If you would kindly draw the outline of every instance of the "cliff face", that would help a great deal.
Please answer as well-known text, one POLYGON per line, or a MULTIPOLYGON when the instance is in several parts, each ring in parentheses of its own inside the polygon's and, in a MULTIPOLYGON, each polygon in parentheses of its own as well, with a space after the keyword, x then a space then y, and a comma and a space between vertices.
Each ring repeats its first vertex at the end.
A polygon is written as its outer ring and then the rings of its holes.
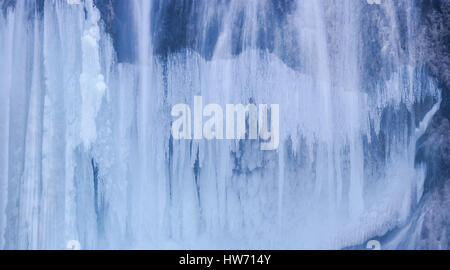
POLYGON ((441 112, 445 118, 450 118, 450 0, 418 0, 417 3, 420 7, 420 17, 421 21, 419 26, 421 35, 420 39, 424 42, 418 42, 419 50, 423 55, 423 57, 427 64, 432 75, 434 75, 438 80, 439 86, 442 90, 442 99, 441 112))
POLYGON ((449 121, 450 115, 450 0, 429 0, 427 1, 421 1, 421 30, 423 42, 419 43, 419 49, 425 56, 425 60, 432 75, 437 78, 438 84, 442 91, 442 101, 440 110, 434 117, 424 136, 418 142, 418 148, 416 161, 427 164, 427 176, 425 188, 430 191, 434 190, 445 181, 450 179, 449 173, 450 157, 449 153, 450 145, 449 121))
POLYGON ((450 134, 448 126, 450 115, 450 0, 428 0, 424 1, 417 1, 420 13, 419 17, 420 21, 418 25, 420 34, 419 37, 420 42, 417 42, 419 57, 427 66, 430 73, 438 80, 438 85, 442 91, 442 100, 440 109, 435 115, 425 133, 417 142, 417 147, 416 164, 426 164, 427 168, 427 174, 425 186, 425 192, 433 192, 441 184, 450 178, 448 175, 450 162, 449 147, 450 134))
POLYGON ((450 206, 450 126, 449 122, 450 114, 450 0, 421 0, 416 2, 420 12, 418 25, 420 42, 417 42, 419 57, 427 66, 431 74, 437 79, 439 87, 442 91, 442 101, 440 109, 433 118, 424 135, 417 141, 416 165, 426 165, 426 177, 424 187, 424 194, 409 223, 403 228, 386 236, 388 246, 392 248, 413 249, 450 249, 450 215, 448 210, 450 206))
POLYGON ((449 121, 440 110, 434 118, 423 137, 418 142, 418 148, 416 158, 416 163, 421 163, 426 165, 427 171, 425 182, 424 195, 418 207, 411 218, 411 222, 405 227, 409 231, 397 247, 411 249, 450 249, 450 213, 448 210, 450 207, 450 126, 449 121))

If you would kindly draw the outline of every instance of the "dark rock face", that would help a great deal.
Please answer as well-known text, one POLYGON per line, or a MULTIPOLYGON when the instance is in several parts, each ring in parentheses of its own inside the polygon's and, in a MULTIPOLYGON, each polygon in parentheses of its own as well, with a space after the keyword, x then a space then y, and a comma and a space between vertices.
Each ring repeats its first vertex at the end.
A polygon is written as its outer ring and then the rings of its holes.
POLYGON ((423 137, 417 142, 417 149, 416 163, 425 163, 427 166, 427 173, 425 185, 425 192, 434 190, 434 187, 441 185, 443 181, 448 181, 450 177, 448 177, 450 170, 450 156, 449 152, 450 146, 450 131, 449 127, 450 111, 450 0, 428 0, 424 1, 419 1, 422 21, 420 26, 424 41, 419 44, 419 48, 429 68, 431 74, 437 78, 438 84, 442 91, 442 101, 440 110, 434 117, 423 137))
POLYGON ((362 69, 361 70, 362 79, 365 83, 361 86, 365 91, 370 92, 371 84, 381 81, 388 81, 398 67, 398 63, 407 64, 409 60, 408 56, 413 46, 414 42, 409 42, 408 32, 414 32, 408 27, 415 28, 411 25, 408 25, 407 5, 407 1, 397 1, 385 0, 393 3, 392 4, 395 8, 391 11, 395 14, 393 18, 380 6, 374 5, 362 5, 360 20, 361 34, 361 50, 360 54, 365 55, 361 60, 362 69), (396 29, 387 31, 392 23, 392 19, 396 20, 396 29), (391 42, 396 39, 399 42, 391 42))
POLYGON ((426 132, 418 142, 418 147, 416 157, 416 163, 422 163, 426 165, 427 171, 424 189, 424 195, 413 215, 410 222, 406 227, 408 230, 407 236, 401 240, 397 248, 408 249, 450 249, 450 208, 450 124, 448 119, 440 111, 434 118, 430 124, 426 132))
POLYGON ((423 42, 418 43, 419 49, 430 70, 430 73, 438 79, 439 86, 442 90, 442 97, 441 112, 444 117, 450 118, 450 0, 417 0, 417 4, 420 8, 420 16, 421 22, 419 26, 423 42))
POLYGON ((450 249, 450 243, 450 121, 450 0, 417 0, 416 3, 420 11, 419 34, 421 42, 418 42, 419 59, 425 62, 431 75, 435 76, 442 91, 442 100, 441 107, 432 120, 425 133, 417 142, 416 165, 423 164, 427 167, 424 188, 424 194, 407 225, 403 228, 387 234, 384 238, 389 242, 395 242, 392 248, 409 249, 450 249))
POLYGON ((119 62, 135 62, 135 34, 132 30, 136 28, 132 24, 132 1, 126 0, 127 1, 107 0, 94 0, 94 2, 101 14, 105 29, 112 37, 113 43, 119 62))
POLYGON ((438 186, 442 185, 442 183, 450 179, 450 129, 449 120, 441 115, 443 113, 438 113, 430 124, 425 134, 419 139, 416 157, 416 164, 424 163, 427 167, 427 173, 424 190, 425 193, 433 191, 438 186))

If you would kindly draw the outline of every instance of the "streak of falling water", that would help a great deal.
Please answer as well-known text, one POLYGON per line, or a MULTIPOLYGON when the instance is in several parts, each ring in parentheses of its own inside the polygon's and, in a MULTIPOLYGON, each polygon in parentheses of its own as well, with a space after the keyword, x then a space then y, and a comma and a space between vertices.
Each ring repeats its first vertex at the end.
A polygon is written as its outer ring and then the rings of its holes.
MULTIPOLYGON (((8 176, 9 140, 9 123, 10 99, 9 94, 11 86, 12 73, 6 71, 13 69, 12 68, 13 61, 12 60, 13 56, 12 52, 13 40, 14 18, 11 14, 4 19, 3 15, 0 19, 1 39, 4 42, 0 42, 1 50, 0 54, 4 60, 4 64, 0 66, 0 77, 2 81, 2 86, 3 90, 0 93, 0 142, 1 149, 0 152, 0 199, 0 232, 4 232, 6 227, 7 217, 5 209, 8 201, 8 176)), ((0 233, 0 248, 4 248, 6 242, 4 233, 0 233)))
POLYGON ((355 5, 350 1, 347 0, 342 2, 342 11, 344 24, 343 35, 343 42, 342 47, 346 48, 343 54, 343 60, 342 67, 344 80, 343 85, 344 96, 349 95, 344 105, 347 109, 347 117, 350 123, 349 132, 351 157, 350 159, 351 167, 350 192, 349 203, 352 207, 351 211, 354 216, 360 216, 364 208, 363 192, 364 172, 363 157, 364 155, 362 147, 362 138, 361 133, 365 131, 360 123, 364 120, 360 118, 360 99, 362 100, 363 95, 359 89, 360 84, 359 79, 360 75, 358 69, 357 55, 355 53, 357 50, 357 41, 356 37, 359 30, 358 24, 359 18, 357 12, 355 15, 355 5))
POLYGON ((151 13, 151 9, 152 1, 142 1, 134 0, 133 5, 134 23, 137 35, 137 53, 138 59, 137 63, 139 67, 138 71, 139 77, 137 96, 138 104, 137 108, 138 124, 138 140, 137 145, 138 149, 139 161, 138 169, 139 173, 136 180, 135 191, 137 193, 135 206, 136 208, 136 215, 141 217, 139 220, 143 223, 138 223, 136 229, 138 235, 149 237, 150 231, 156 227, 144 228, 150 224, 154 225, 151 218, 156 213, 147 211, 143 202, 149 202, 154 206, 151 210, 157 207, 153 199, 155 195, 153 181, 157 181, 157 179, 152 179, 151 171, 155 169, 154 162, 148 157, 152 153, 151 148, 152 134, 149 120, 154 104, 151 100, 151 92, 153 88, 151 82, 153 59, 152 54, 151 13))

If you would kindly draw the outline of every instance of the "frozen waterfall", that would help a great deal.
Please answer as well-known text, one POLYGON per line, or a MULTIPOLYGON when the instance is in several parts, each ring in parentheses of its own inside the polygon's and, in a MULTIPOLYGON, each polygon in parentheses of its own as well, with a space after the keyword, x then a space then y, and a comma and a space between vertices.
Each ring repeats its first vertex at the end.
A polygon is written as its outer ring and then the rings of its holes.
POLYGON ((199 248, 338 249, 363 243, 405 223, 423 193, 424 168, 414 166, 415 144, 431 115, 439 107, 440 93, 424 67, 415 64, 414 1, 382 1, 382 5, 368 5, 366 0, 318 1, 228 0, 196 1, 185 18, 169 17, 168 5, 180 6, 183 1, 129 0, 129 39, 127 44, 115 47, 113 32, 108 30, 96 1, 86 0, 78 4, 60 0, 0 1, 0 249, 64 249, 69 240, 79 240, 83 249, 135 248, 144 249, 199 248), (260 151, 259 140, 174 140, 171 135, 171 107, 179 103, 193 104, 194 96, 203 96, 203 103, 232 104, 280 104, 280 147, 273 151, 260 151), (163 32, 172 21, 183 20, 187 28, 178 30, 188 44, 178 49, 177 37, 163 32), (121 61, 118 56, 125 47, 134 52, 132 61, 121 61), (368 68, 378 65, 386 72, 368 68))

